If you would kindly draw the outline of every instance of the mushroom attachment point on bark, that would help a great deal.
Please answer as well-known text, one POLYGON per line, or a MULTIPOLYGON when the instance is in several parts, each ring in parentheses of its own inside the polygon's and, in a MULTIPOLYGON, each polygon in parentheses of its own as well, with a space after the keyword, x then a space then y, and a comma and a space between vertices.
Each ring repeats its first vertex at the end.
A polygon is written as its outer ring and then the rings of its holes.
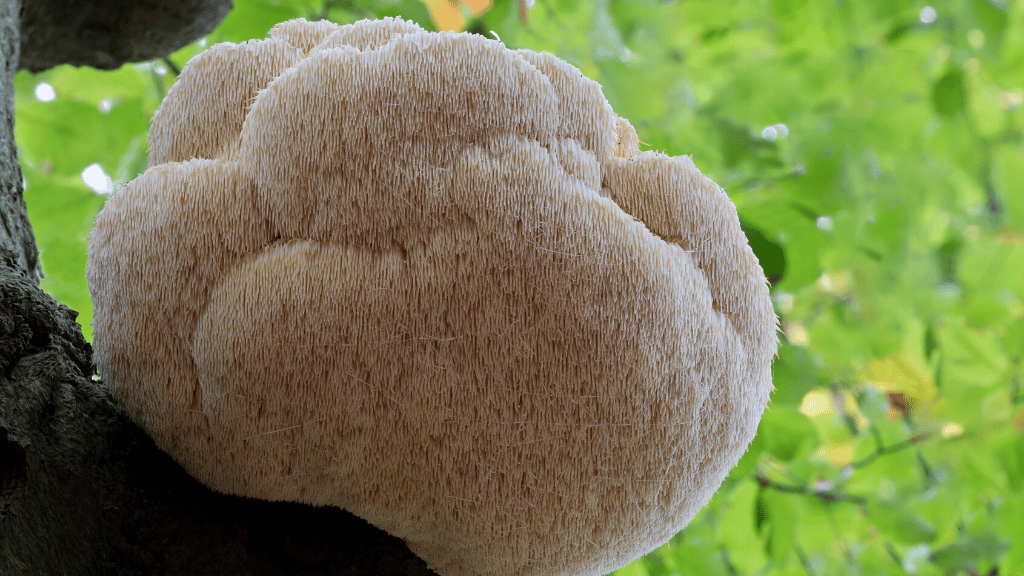
POLYGON ((466 33, 430 33, 398 18, 344 25, 296 20, 277 25, 266 40, 214 46, 188 63, 152 121, 150 168, 107 202, 91 236, 87 275, 95 308, 94 333, 97 366, 128 414, 197 479, 224 493, 342 507, 402 539, 441 575, 600 575, 622 566, 670 539, 706 503, 749 445, 769 397, 777 324, 762 271, 740 228, 736 209, 723 190, 699 172, 690 159, 640 150, 633 126, 615 115, 597 85, 564 61, 466 33))

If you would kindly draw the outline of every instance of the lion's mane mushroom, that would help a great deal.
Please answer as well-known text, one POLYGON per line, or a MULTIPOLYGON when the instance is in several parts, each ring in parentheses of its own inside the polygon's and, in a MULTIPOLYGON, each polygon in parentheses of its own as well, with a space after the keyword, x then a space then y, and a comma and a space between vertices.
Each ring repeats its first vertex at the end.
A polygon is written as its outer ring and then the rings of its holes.
POLYGON ((770 364, 777 347, 776 322, 763 275, 726 194, 686 158, 639 151, 634 128, 613 113, 598 85, 561 60, 465 33, 429 33, 398 18, 343 26, 294 20, 275 26, 267 40, 214 46, 189 62, 152 121, 150 167, 104 206, 92 235, 87 274, 95 308, 94 335, 98 368, 130 416, 195 477, 222 492, 345 508, 402 539, 435 570, 445 576, 604 574, 651 550, 681 529, 708 500, 751 441, 771 390, 770 364))

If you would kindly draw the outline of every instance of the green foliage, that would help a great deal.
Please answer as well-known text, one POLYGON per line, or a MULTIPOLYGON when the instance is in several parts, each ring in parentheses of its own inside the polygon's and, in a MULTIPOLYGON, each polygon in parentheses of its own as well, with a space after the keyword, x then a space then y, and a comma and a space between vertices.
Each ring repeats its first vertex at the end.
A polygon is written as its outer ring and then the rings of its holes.
POLYGON ((789 462, 806 455, 818 447, 819 443, 814 423, 794 406, 781 405, 774 405, 765 412, 758 430, 758 435, 762 437, 768 453, 780 462, 789 462))
MULTIPOLYGON (((496 34, 507 46, 553 52, 601 83, 614 109, 632 122, 651 149, 692 155, 697 166, 727 190, 769 278, 785 336, 774 370, 776 391, 753 445, 710 504, 672 541, 617 575, 725 574, 1024 574, 1024 389, 1021 384, 1024 328, 1024 6, 1022 0, 958 0, 925 5, 891 0, 816 2, 797 0, 678 1, 538 0, 524 20, 519 1, 499 0, 467 28, 482 34, 496 34)), ((121 186, 144 168, 146 123, 174 78, 159 61, 109 72, 63 67, 34 76, 18 73, 16 134, 27 185, 26 198, 42 253, 46 289, 77 311, 88 335, 89 301, 83 277, 86 234, 103 199, 82 184, 81 170, 96 162, 121 186), (53 102, 36 101, 32 90, 45 80, 59 95, 53 102)), ((296 16, 348 22, 367 16, 402 15, 430 27, 428 10, 416 0, 237 0, 235 10, 208 39, 209 43, 263 37, 272 23, 296 16)), ((169 57, 179 67, 203 48, 194 44, 169 57)))

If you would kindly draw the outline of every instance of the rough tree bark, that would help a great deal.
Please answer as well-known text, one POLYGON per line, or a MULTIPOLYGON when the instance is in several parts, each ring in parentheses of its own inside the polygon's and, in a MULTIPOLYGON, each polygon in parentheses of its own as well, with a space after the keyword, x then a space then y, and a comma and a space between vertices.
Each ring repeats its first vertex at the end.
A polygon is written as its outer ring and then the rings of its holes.
POLYGON ((37 251, 22 196, 23 184, 13 137, 13 74, 20 67, 36 70, 67 62, 111 69, 125 62, 162 56, 210 31, 226 14, 232 0, 32 0, 24 7, 20 0, 0 0, 0 47, 4 64, 0 74, 0 353, 0 575, 237 575, 264 574, 427 575, 433 573, 399 541, 341 510, 260 501, 217 494, 192 479, 121 412, 95 373, 90 345, 84 339, 74 311, 60 305, 39 289, 40 270, 37 251))

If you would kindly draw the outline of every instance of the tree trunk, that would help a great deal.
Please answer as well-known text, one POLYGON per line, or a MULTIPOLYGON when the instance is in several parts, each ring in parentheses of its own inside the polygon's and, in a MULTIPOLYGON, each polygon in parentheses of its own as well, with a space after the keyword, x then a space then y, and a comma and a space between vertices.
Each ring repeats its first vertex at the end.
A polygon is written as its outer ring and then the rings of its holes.
POLYGON ((95 375, 91 347, 84 339, 74 311, 60 305, 39 289, 40 270, 37 250, 22 196, 23 184, 13 137, 14 107, 13 75, 19 66, 19 50, 32 71, 66 62, 112 68, 132 59, 160 57, 211 30, 226 13, 230 0, 157 0, 76 2, 72 11, 64 0, 35 0, 29 9, 18 0, 0 0, 4 68, 0 77, 0 186, 0 518, 0 575, 235 575, 266 574, 427 575, 433 573, 399 541, 340 509, 268 502, 217 494, 191 478, 119 410, 103 383, 95 375), (98 25, 100 14, 109 14, 108 26, 98 25))

